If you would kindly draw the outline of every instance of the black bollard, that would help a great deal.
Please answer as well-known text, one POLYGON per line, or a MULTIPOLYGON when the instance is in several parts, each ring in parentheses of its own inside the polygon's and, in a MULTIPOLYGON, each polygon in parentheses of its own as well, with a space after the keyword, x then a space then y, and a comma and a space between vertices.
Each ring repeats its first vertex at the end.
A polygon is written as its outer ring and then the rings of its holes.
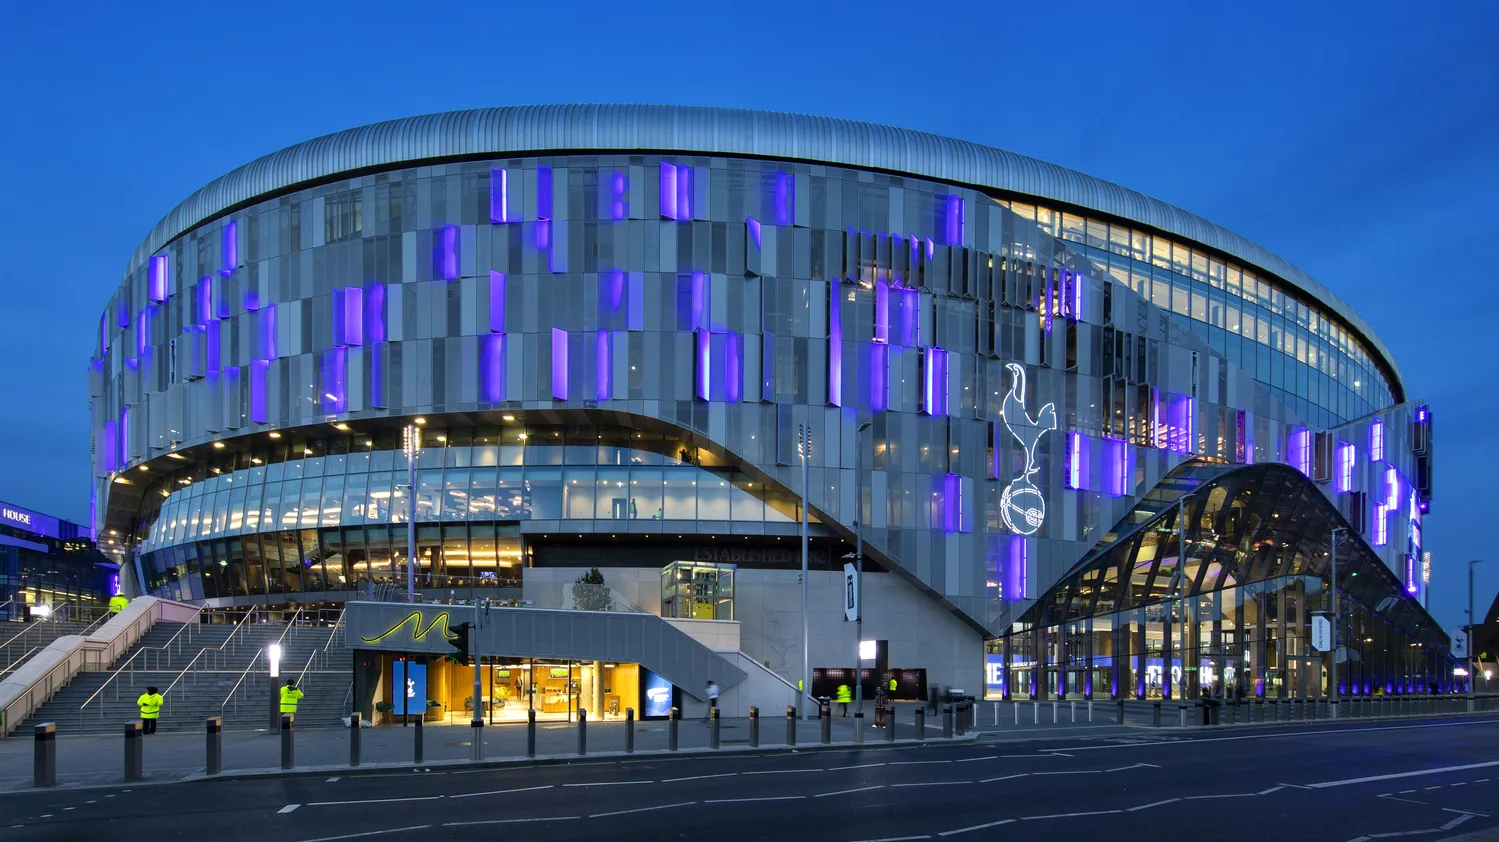
POLYGON ((1116 718, 1116 725, 1123 725, 1125 717, 1125 702, 1121 699, 1117 701, 1116 718))
POLYGON ((864 742, 863 719, 863 711, 856 711, 854 715, 854 744, 861 744, 864 742))
POLYGON ((678 750, 679 740, 679 724, 680 710, 676 707, 672 707, 669 712, 668 729, 668 749, 674 752, 678 750))
POLYGON ((896 729, 895 709, 892 703, 887 711, 886 716, 886 726, 884 730, 884 739, 887 743, 895 741, 896 729))
POLYGON ((918 706, 914 713, 915 736, 918 741, 925 741, 926 726, 925 721, 926 712, 924 707, 918 706))
POLYGON ((206 721, 206 759, 205 774, 210 775, 216 775, 222 772, 222 717, 209 717, 206 721))
POLYGON ((796 746, 796 708, 793 706, 786 706, 786 745, 791 746, 796 746))
POLYGON ((416 765, 424 762, 424 750, 423 721, 424 717, 419 715, 414 724, 413 761, 416 765))
POLYGON ((820 742, 825 745, 831 743, 831 714, 830 705, 826 702, 819 704, 820 732, 820 742))
POLYGON ((951 739, 954 735, 954 713, 953 706, 949 704, 943 707, 943 713, 942 736, 945 739, 951 739))
POLYGON ((578 714, 578 749, 577 753, 581 756, 586 755, 586 739, 587 717, 586 709, 579 707, 578 714))
POLYGON ((528 716, 527 735, 527 757, 535 757, 536 753, 536 717, 534 708, 527 711, 528 716))
POLYGON ((126 724, 124 730, 125 745, 124 750, 124 781, 129 782, 137 782, 143 780, 143 737, 144 723, 139 719, 126 724))
POLYGON ((759 745, 759 708, 752 705, 749 709, 749 746, 756 749, 759 745))
POLYGON ((720 748, 720 713, 719 708, 715 707, 710 710, 710 748, 716 750, 720 748))
POLYGON ((359 766, 361 761, 361 716, 360 712, 353 712, 350 718, 350 767, 359 766))
POLYGON ((290 771, 294 766, 294 716, 290 714, 282 714, 280 718, 281 753, 281 769, 290 771))
POLYGON ((632 707, 626 708, 625 737, 625 753, 634 753, 634 709, 632 707))
POLYGON ((44 723, 34 727, 34 786, 38 788, 57 786, 56 773, 56 723, 44 723))
POLYGON ((1162 712, 1162 702, 1158 700, 1153 702, 1152 711, 1152 723, 1153 727, 1160 728, 1162 724, 1161 720, 1162 712))

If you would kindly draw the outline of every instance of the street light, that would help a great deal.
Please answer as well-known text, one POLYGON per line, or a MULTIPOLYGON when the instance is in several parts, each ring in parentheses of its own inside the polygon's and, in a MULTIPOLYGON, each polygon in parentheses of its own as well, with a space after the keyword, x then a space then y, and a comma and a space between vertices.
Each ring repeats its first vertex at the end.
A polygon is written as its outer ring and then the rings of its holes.
POLYGON ((811 446, 811 432, 809 424, 798 425, 798 449, 802 466, 801 534, 801 606, 802 634, 802 676, 799 682, 798 711, 805 714, 805 701, 810 691, 810 678, 808 598, 809 578, 808 508, 810 484, 809 479, 809 465, 811 446))
POLYGON ((279 688, 276 683, 280 675, 280 665, 282 657, 282 646, 278 643, 272 643, 266 649, 268 672, 270 728, 270 733, 276 733, 280 728, 279 688))
POLYGON ((863 652, 862 621, 863 608, 862 589, 863 560, 862 555, 862 525, 860 516, 862 511, 862 442, 863 434, 872 427, 872 422, 866 420, 856 428, 856 501, 853 525, 856 536, 856 580, 855 584, 856 604, 856 646, 859 659, 856 665, 855 682, 856 726, 862 721, 863 712, 862 679, 863 652))
POLYGON ((1468 667, 1468 692, 1469 700, 1468 708, 1471 713, 1475 708, 1473 674, 1474 676, 1474 641, 1477 624, 1474 609, 1474 566, 1485 561, 1480 559, 1469 560, 1468 567, 1468 624, 1466 644, 1468 667))

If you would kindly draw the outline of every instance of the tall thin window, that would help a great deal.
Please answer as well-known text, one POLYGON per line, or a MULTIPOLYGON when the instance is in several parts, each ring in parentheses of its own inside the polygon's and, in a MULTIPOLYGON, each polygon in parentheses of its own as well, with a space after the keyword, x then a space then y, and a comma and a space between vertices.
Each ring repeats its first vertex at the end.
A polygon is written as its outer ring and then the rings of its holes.
POLYGON ((1371 461, 1384 461, 1385 455, 1384 424, 1379 420, 1375 420, 1371 425, 1369 433, 1369 448, 1371 461))

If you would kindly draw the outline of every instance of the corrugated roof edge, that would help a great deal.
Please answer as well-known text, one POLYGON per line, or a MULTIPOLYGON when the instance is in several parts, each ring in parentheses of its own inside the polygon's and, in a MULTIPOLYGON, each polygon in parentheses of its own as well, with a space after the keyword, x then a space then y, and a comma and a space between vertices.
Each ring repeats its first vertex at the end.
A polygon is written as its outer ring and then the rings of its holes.
POLYGON ((197 190, 164 217, 137 248, 129 272, 179 235, 255 198, 280 193, 296 185, 327 179, 343 172, 385 168, 432 159, 570 151, 668 151, 788 159, 882 170, 1045 199, 1140 223, 1212 249, 1272 275, 1324 304, 1379 354, 1390 375, 1396 403, 1404 400, 1404 381, 1391 352, 1356 311, 1325 286, 1269 250, 1200 217, 1143 194, 1073 170, 1003 150, 929 133, 849 120, 776 112, 694 106, 611 104, 578 104, 497 107, 415 116, 345 130, 296 144, 241 166, 197 190))

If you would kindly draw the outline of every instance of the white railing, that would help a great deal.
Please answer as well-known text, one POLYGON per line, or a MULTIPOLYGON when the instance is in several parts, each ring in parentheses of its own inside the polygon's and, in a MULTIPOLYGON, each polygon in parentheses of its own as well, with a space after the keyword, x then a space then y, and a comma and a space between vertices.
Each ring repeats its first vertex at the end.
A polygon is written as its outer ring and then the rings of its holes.
POLYGON ((225 709, 232 701, 234 705, 234 713, 238 713, 238 704, 237 693, 240 688, 257 664, 263 663, 262 658, 265 651, 263 648, 256 651, 229 692, 221 706, 221 723, 224 716, 225 709))

